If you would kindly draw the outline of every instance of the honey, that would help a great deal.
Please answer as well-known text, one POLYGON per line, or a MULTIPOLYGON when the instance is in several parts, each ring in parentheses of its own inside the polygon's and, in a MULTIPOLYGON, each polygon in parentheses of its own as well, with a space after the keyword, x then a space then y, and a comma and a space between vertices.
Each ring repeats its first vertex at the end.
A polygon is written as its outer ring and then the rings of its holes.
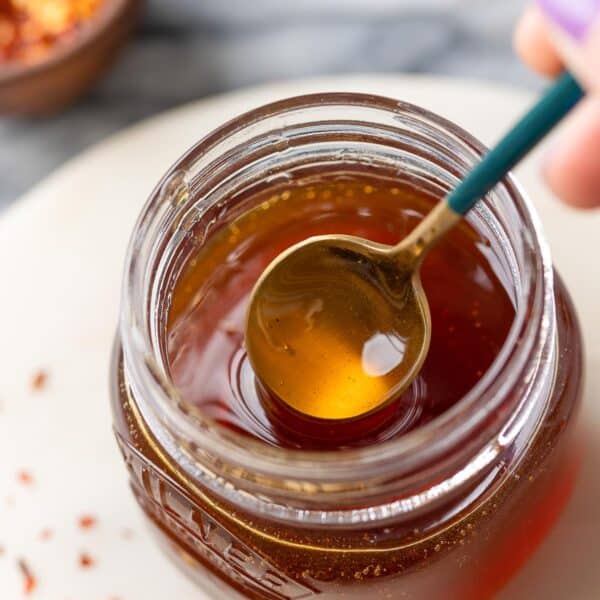
POLYGON ((308 237, 331 233, 351 234, 389 245, 402 240, 438 199, 408 186, 360 179, 339 182, 326 180, 267 193, 254 201, 256 206, 215 235, 189 262, 174 287, 168 324, 169 358, 173 379, 185 400, 219 422, 275 445, 303 447, 337 440, 356 446, 396 437, 426 423, 453 405, 476 384, 502 347, 515 312, 489 249, 489 242, 465 221, 429 255, 422 267, 423 285, 430 303, 432 319, 432 342, 424 367, 408 391, 378 414, 368 414, 394 379, 398 354, 412 335, 407 328, 404 338, 392 336, 399 331, 392 308, 381 299, 381 314, 373 315, 360 306, 343 307, 356 282, 321 279, 319 273, 294 273, 303 285, 292 286, 291 296, 275 298, 272 310, 281 316, 290 307, 304 312, 307 325, 304 331, 289 331, 282 327, 281 353, 273 355, 271 367, 281 378, 280 394, 285 394, 286 403, 256 383, 244 346, 245 313, 250 289, 266 265, 285 248, 308 237), (339 302, 345 330, 352 333, 341 341, 329 333, 339 324, 325 324, 314 334, 320 307, 306 304, 302 287, 308 293, 318 285, 326 302, 339 302), (361 422, 322 425, 303 418, 305 414, 330 419, 356 415, 361 422), (305 352, 304 361, 311 365, 310 376, 298 366, 297 352, 305 352), (365 339, 376 323, 380 335, 365 339), (343 346, 347 339, 355 343, 355 347, 343 346), (287 404, 297 407, 297 411, 289 411, 287 404))

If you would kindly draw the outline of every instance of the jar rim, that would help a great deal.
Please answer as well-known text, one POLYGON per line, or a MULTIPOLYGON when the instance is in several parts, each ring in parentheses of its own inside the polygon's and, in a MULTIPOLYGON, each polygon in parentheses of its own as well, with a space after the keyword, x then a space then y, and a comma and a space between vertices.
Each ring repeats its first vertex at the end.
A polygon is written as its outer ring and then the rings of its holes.
POLYGON ((366 447, 335 450, 302 450, 278 448, 229 430, 205 417, 191 421, 173 396, 177 391, 160 360, 156 361, 156 340, 152 339, 149 327, 149 315, 142 301, 147 292, 146 285, 152 266, 138 256, 150 227, 156 226, 160 210, 164 210, 164 189, 176 173, 188 173, 198 161, 218 151, 223 142, 231 136, 272 117, 306 110, 336 106, 376 109, 396 119, 407 118, 419 119, 457 140, 479 157, 486 148, 469 133, 446 119, 418 106, 375 95, 351 93, 326 93, 305 95, 278 101, 247 112, 226 123, 201 140, 177 161, 150 195, 135 226, 126 256, 119 330, 125 366, 139 387, 138 399, 143 397, 145 418, 175 431, 234 465, 271 478, 329 483, 345 481, 359 464, 370 471, 373 477, 389 478, 400 462, 414 466, 417 455, 433 456, 433 448, 439 455, 466 438, 466 432, 472 432, 492 420, 497 434, 510 417, 510 410, 499 412, 503 389, 508 388, 519 375, 530 354, 538 352, 546 344, 553 321, 553 274, 549 250, 537 215, 525 193, 510 174, 499 186, 515 204, 525 229, 531 233, 533 265, 526 274, 529 280, 507 337, 496 359, 477 384, 453 406, 429 423, 398 438, 366 447), (500 382, 497 375, 513 370, 512 376, 500 382))

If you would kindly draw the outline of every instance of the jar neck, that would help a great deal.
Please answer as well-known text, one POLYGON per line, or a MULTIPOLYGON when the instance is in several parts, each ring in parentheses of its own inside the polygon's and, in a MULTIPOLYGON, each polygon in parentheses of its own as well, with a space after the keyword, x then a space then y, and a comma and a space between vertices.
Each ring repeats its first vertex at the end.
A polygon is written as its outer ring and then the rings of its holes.
POLYGON ((186 404, 170 379, 165 356, 165 323, 171 284, 190 254, 199 250, 211 234, 248 208, 242 199, 251 191, 301 179, 323 170, 346 172, 368 168, 370 173, 389 174, 445 195, 479 158, 485 149, 467 133, 441 118, 416 107, 380 97, 352 94, 327 94, 295 98, 259 108, 227 124, 197 144, 168 173, 150 197, 135 228, 126 260, 120 329, 125 377, 133 400, 150 433, 188 477, 217 496, 253 512, 304 525, 349 526, 415 516, 447 502, 460 505, 499 481, 501 462, 517 460, 547 407, 556 359, 556 338, 552 268, 538 220, 522 192, 509 176, 468 217, 474 227, 485 232, 515 306, 516 317, 500 353, 476 386, 453 407, 430 423, 395 440, 362 449, 313 452, 275 448, 223 428, 186 404))

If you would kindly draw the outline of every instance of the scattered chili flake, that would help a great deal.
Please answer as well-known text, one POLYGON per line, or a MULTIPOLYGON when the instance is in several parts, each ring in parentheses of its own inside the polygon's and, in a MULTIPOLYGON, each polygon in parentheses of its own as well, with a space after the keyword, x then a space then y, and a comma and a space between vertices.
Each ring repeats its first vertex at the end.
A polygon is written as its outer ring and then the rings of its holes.
POLYGON ((79 565, 83 568, 89 568, 95 565, 95 560, 88 554, 84 552, 80 554, 79 559, 79 565))
POLYGON ((37 581, 30 568, 24 559, 19 559, 17 562, 18 567, 23 577, 23 588, 25 595, 31 594, 34 590, 37 584, 37 581))
POLYGON ((51 539, 53 536, 53 532, 50 528, 45 528, 40 532, 39 536, 41 540, 45 541, 51 539))
POLYGON ((33 484, 34 480, 33 476, 29 472, 25 470, 21 470, 17 475, 19 482, 23 484, 28 486, 33 484))
POLYGON ((31 386, 34 391, 41 391, 45 387, 48 378, 48 374, 42 370, 38 370, 33 376, 31 382, 31 386))
POLYGON ((96 524, 98 520, 94 517, 90 515, 85 515, 80 517, 78 523, 80 528, 83 529, 89 529, 93 528, 96 524))

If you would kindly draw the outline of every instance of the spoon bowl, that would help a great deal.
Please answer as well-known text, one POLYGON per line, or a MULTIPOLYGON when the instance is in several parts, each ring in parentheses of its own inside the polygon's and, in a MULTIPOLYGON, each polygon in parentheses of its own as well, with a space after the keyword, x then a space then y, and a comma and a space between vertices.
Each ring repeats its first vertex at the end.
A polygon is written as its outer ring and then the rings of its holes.
POLYGON ((431 337, 431 321, 428 303, 415 265, 416 255, 411 241, 393 247, 350 236, 335 235, 313 237, 291 247, 274 260, 255 285, 261 291, 252 295, 247 314, 246 344, 249 357, 259 379, 268 390, 292 409, 306 416, 321 419, 349 419, 365 415, 398 397, 410 384, 421 368, 428 351, 431 337))

